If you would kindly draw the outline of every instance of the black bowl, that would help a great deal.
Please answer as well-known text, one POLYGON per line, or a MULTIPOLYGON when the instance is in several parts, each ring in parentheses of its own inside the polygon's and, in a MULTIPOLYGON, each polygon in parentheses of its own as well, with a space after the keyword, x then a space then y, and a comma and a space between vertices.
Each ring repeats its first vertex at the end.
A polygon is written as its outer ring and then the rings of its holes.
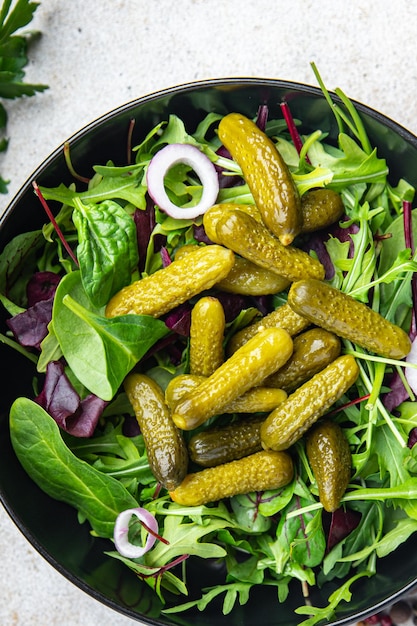
MULTIPOLYGON (((292 611, 303 603, 299 584, 294 586, 288 600, 282 605, 278 604, 275 590, 271 587, 260 588, 252 592, 250 601, 243 607, 237 606, 231 614, 223 616, 220 604, 211 603, 203 613, 196 609, 174 616, 163 616, 156 596, 123 565, 103 554, 112 545, 107 541, 92 538, 86 524, 80 526, 75 510, 46 496, 23 471, 11 447, 8 422, 8 410, 15 397, 32 394, 32 367, 11 348, 0 343, 0 361, 2 365, 2 403, 0 419, 0 497, 4 506, 25 537, 52 566, 85 592, 120 613, 150 625, 213 626, 294 626, 304 620, 292 611)), ((292 114, 303 122, 302 133, 320 128, 335 139, 337 135, 337 126, 333 115, 320 89, 292 82, 268 79, 237 78, 207 81, 183 85, 155 93, 126 104, 96 120, 70 138, 72 160, 77 172, 89 174, 93 165, 111 159, 117 164, 125 164, 127 130, 133 117, 136 121, 132 146, 139 142, 152 127, 171 113, 179 114, 191 131, 209 110, 224 114, 235 109, 253 118, 261 102, 268 104, 271 118, 280 116, 280 104, 283 99, 290 101, 292 114)), ((411 589, 417 583, 417 552, 415 538, 379 562, 378 574, 368 580, 359 582, 350 603, 341 603, 332 626, 350 624, 376 612, 411 589)), ((32 181, 44 186, 56 186, 61 182, 70 183, 61 145, 35 172, 12 201, 0 221, 0 250, 18 233, 38 228, 45 220, 44 212, 33 192, 32 181)), ((361 115, 371 141, 389 164, 393 184, 402 176, 417 188, 417 138, 405 129, 381 114, 359 103, 354 103, 361 115)), ((200 589, 216 581, 216 570, 201 562, 190 565, 194 570, 189 573, 190 593, 198 598, 200 589)), ((327 598, 333 590, 331 583, 320 589, 312 589, 312 603, 318 606, 327 604, 327 598)), ((4 312, 0 323, 5 333, 4 312)))

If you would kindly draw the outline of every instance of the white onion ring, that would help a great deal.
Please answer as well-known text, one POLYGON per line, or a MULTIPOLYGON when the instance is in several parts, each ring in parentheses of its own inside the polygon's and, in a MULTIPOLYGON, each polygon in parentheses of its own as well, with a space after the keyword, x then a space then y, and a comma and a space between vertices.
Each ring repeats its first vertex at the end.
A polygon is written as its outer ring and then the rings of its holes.
POLYGON ((216 201, 219 190, 218 176, 214 165, 204 153, 196 147, 190 144, 169 144, 157 152, 149 163, 147 171, 147 183, 149 195, 160 208, 170 216, 176 219, 193 219, 205 213, 216 201), (170 168, 179 163, 183 163, 190 166, 198 176, 203 188, 202 195, 198 204, 192 207, 182 208, 171 202, 165 190, 164 179, 170 168))
MULTIPOLYGON (((413 392, 417 395, 417 369, 409 367, 405 367, 405 376, 408 383, 413 392)), ((417 337, 413 340, 410 351, 406 357, 405 361, 417 365, 417 337)))
POLYGON ((143 522, 156 534, 158 533, 158 523, 155 517, 144 508, 139 507, 137 508, 127 509, 119 514, 115 523, 113 537, 117 551, 123 556, 127 558, 139 558, 153 547, 157 537, 149 532, 144 546, 135 545, 130 542, 128 538, 128 530, 129 522, 132 516, 136 516, 139 520, 143 522))

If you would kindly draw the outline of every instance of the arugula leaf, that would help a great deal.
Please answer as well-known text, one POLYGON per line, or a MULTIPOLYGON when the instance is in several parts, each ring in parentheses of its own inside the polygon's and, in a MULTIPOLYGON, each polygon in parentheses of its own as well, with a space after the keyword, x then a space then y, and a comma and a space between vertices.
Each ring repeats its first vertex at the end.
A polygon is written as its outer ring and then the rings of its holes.
POLYGON ((57 188, 50 188, 40 187, 40 190, 45 200, 54 200, 75 207, 75 197, 86 203, 97 203, 106 200, 125 200, 138 207, 144 209, 146 205, 145 194, 147 189, 142 183, 143 171, 134 169, 132 175, 112 175, 99 177, 95 184, 87 190, 83 192, 78 192, 74 189, 68 188, 62 183, 57 188))
POLYGON ((366 571, 362 571, 351 577, 346 581, 328 597, 329 603, 326 607, 301 606, 296 608, 295 612, 300 615, 311 615, 311 617, 298 624, 301 626, 314 626, 324 620, 328 621, 334 616, 336 607, 343 601, 349 602, 352 596, 351 587, 356 581, 365 576, 369 577, 373 575, 373 572, 366 571))

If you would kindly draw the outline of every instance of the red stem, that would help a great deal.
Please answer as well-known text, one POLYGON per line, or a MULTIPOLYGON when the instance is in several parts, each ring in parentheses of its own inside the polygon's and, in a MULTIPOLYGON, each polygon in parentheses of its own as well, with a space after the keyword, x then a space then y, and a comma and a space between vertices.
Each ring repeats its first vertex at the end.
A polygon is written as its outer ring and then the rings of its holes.
POLYGON ((79 264, 77 259, 75 256, 73 251, 66 240, 59 226, 37 184, 34 180, 32 184, 34 189, 34 190, 42 205, 57 234, 67 252, 77 266, 78 268, 79 264))
POLYGON ((150 534, 163 543, 167 545, 169 545, 170 542, 156 532, 147 525, 143 520, 139 520, 141 524, 149 534, 150 534))
POLYGON ((355 399, 339 407, 338 407, 331 411, 326 414, 326 416, 331 416, 340 412, 351 406, 353 406, 370 398, 370 394, 367 394, 363 396, 355 399))
MULTIPOLYGON (((298 154, 301 152, 303 145, 302 141, 297 129, 291 112, 287 102, 283 101, 280 105, 286 124, 291 137, 298 154)), ((310 160, 306 154, 306 162, 310 164, 310 160)))

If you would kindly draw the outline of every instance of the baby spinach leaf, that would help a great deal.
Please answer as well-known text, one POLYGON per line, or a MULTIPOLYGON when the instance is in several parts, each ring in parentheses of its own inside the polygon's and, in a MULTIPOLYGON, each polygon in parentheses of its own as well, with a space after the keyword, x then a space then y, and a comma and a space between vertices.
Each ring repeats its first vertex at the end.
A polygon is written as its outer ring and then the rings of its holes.
POLYGON ((127 374, 155 342, 170 332, 163 322, 148 316, 127 315, 110 318, 105 318, 96 311, 89 310, 91 305, 81 283, 80 271, 76 271, 69 274, 61 280, 56 293, 53 311, 53 327, 64 356, 76 377, 88 390, 104 400, 111 400, 127 374))
POLYGON ((92 303, 97 307, 105 305, 116 292, 131 282, 132 275, 139 264, 135 223, 132 218, 117 202, 109 200, 104 201, 99 204, 85 204, 78 199, 74 197, 75 210, 73 216, 73 220, 78 232, 78 242, 77 253, 83 286, 92 303))
POLYGON ((139 506, 136 501, 119 481, 98 471, 85 462, 77 458, 63 442, 58 426, 42 407, 28 398, 20 397, 13 403, 10 413, 10 430, 12 445, 19 460, 25 470, 42 490, 54 499, 66 502, 76 508, 82 516, 87 519, 95 533, 102 537, 112 537, 115 520, 119 513, 128 508, 133 508, 139 506))

